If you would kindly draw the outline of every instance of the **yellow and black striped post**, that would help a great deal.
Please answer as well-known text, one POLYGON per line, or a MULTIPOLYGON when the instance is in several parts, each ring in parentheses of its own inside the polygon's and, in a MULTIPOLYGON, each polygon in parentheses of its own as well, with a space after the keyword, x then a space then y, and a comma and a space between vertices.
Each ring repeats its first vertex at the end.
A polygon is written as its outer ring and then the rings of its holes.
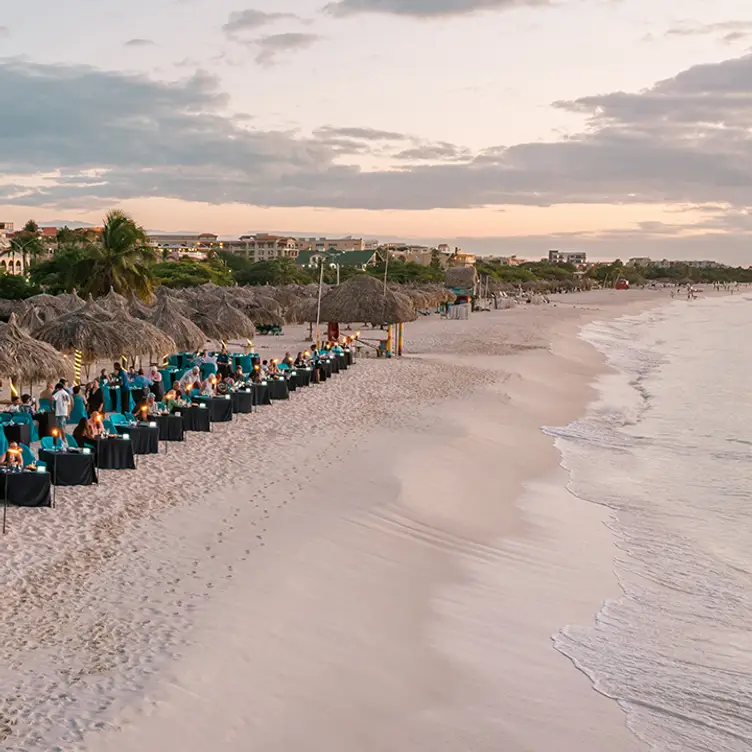
POLYGON ((82 364, 83 354, 81 351, 75 350, 74 353, 74 385, 80 385, 82 364))
POLYGON ((9 379, 9 388, 12 396, 19 396, 18 390, 14 384, 12 380, 9 379))

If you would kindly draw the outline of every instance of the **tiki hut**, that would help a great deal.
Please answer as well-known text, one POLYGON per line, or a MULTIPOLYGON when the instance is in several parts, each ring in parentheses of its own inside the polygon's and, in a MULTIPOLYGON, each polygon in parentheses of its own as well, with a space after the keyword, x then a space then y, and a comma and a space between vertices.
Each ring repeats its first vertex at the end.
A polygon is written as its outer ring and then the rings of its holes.
POLYGON ((80 307, 86 302, 80 297, 75 289, 70 293, 65 293, 57 296, 56 299, 61 310, 61 311, 68 312, 80 307))
POLYGON ((60 300, 60 296, 54 296, 43 293, 27 298, 24 302, 24 306, 32 306, 37 309, 37 313, 44 322, 49 322, 61 314, 66 312, 65 302, 60 300))
POLYGON ((17 315, 17 324, 31 335, 42 326, 44 325, 44 321, 39 314, 37 307, 32 305, 24 305, 17 315))
POLYGON ((47 322, 36 333, 37 338, 51 345, 58 350, 65 353, 81 352, 85 363, 91 363, 102 358, 120 359, 127 350, 130 344, 124 333, 113 321, 111 316, 90 300, 86 304, 75 310, 47 322))
POLYGON ((321 302, 321 321, 344 323, 360 322, 375 325, 401 323, 415 320, 416 316, 414 307, 408 298, 384 288, 384 284, 372 276, 365 274, 357 274, 323 296, 321 302))
POLYGON ((204 308, 196 313, 193 320, 209 338, 219 341, 234 339, 249 339, 255 335, 255 328, 253 322, 241 311, 232 305, 225 299, 223 299, 210 308, 204 308))
POLYGON ((164 356, 176 351, 176 343, 168 334, 148 321, 133 317, 126 311, 116 313, 112 316, 111 323, 118 327, 128 343, 122 352, 131 356, 147 354, 156 354, 160 356, 164 356))
POLYGON ((175 299, 167 295, 158 296, 158 301, 155 309, 149 318, 149 322, 169 336, 175 343, 178 349, 184 351, 192 351, 197 350, 203 346, 208 338, 204 332, 192 321, 184 315, 183 305, 175 299))
POLYGON ((477 274, 476 269, 472 266, 460 266, 456 267, 450 267, 445 270, 445 285, 455 291, 461 291, 461 294, 467 296, 474 294, 477 278, 477 274))
POLYGON ((18 324, 16 317, 12 314, 7 325, 0 329, 0 374, 12 378, 18 383, 32 384, 48 380, 56 380, 71 373, 70 362, 59 353, 54 347, 30 337, 18 324))
POLYGON ((124 296, 119 294, 111 287, 108 293, 97 300, 98 305, 111 313, 120 312, 127 312, 128 308, 128 301, 124 296))
POLYGON ((0 299, 0 318, 6 319, 10 317, 10 315, 21 310, 25 302, 20 300, 0 299))
POLYGON ((130 315, 138 319, 145 320, 149 320, 154 311, 153 307, 146 304, 140 299, 134 296, 130 300, 128 308, 130 315))

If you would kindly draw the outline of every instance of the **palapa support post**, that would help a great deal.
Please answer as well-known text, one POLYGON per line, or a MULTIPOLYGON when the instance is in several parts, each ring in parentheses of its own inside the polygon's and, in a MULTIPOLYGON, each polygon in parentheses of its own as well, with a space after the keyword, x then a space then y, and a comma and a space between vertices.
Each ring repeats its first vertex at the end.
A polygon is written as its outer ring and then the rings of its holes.
POLYGON ((397 355, 401 357, 403 353, 404 335, 404 324, 399 322, 398 327, 398 336, 397 351, 397 355))
POLYGON ((6 525, 7 519, 8 497, 8 475, 7 470, 4 474, 4 487, 3 510, 2 534, 5 535, 7 530, 6 525))
POLYGON ((390 323, 387 327, 386 357, 391 357, 393 348, 393 331, 392 326, 390 323))

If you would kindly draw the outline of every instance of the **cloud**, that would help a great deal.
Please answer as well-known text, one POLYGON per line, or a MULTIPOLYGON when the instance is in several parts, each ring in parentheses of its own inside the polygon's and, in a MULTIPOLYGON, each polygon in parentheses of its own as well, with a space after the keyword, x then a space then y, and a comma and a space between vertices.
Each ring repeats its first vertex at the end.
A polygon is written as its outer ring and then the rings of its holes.
POLYGON ((520 7, 550 5, 549 0, 339 0, 328 4, 324 9, 329 13, 336 16, 343 17, 364 13, 378 13, 419 18, 429 18, 464 15, 481 11, 498 10, 509 10, 520 7))
POLYGON ((399 152, 394 155, 394 158, 399 160, 420 161, 461 161, 468 160, 473 156, 469 149, 448 143, 442 142, 440 143, 426 143, 399 152))
POLYGON ((129 47, 137 47, 135 48, 150 46, 154 46, 155 44, 152 40, 140 38, 131 39, 124 43, 124 46, 129 47))
POLYGON ((400 141, 409 140, 410 137, 402 133, 361 127, 344 127, 324 126, 314 131, 314 135, 318 137, 339 137, 363 140, 366 141, 400 141))
POLYGON ((4 26, 0 25, 0 39, 10 36, 10 29, 6 26, 4 26))
MULTIPOLYGON (((555 103, 556 107, 588 116, 587 127, 579 134, 560 141, 491 146, 472 155, 452 144, 423 142, 408 134, 361 127, 323 126, 309 136, 280 131, 264 131, 226 114, 231 104, 214 77, 201 73, 184 80, 160 82, 146 77, 82 67, 50 66, 10 60, 0 65, 0 101, 14 101, 0 120, 0 174, 22 177, 54 172, 55 180, 24 184, 25 195, 15 203, 77 207, 149 196, 199 201, 287 207, 306 206, 339 208, 412 210, 520 205, 659 203, 683 208, 692 205, 720 208, 717 217, 710 213, 707 221, 739 225, 750 202, 752 178, 752 56, 747 55, 717 63, 694 66, 641 92, 619 91, 555 103), (393 160, 386 168, 365 170, 352 163, 360 154, 390 154, 393 160), (95 169, 98 180, 80 178, 95 169)), ((272 43, 269 50, 285 52, 289 44, 272 43)))
POLYGON ((270 13, 254 9, 245 9, 247 10, 232 12, 228 20, 223 26, 223 30, 227 35, 232 36, 242 32, 254 30, 279 20, 288 19, 295 19, 299 18, 295 14, 274 12, 270 13))
POLYGON ((256 46, 259 49, 255 59, 258 64, 267 66, 275 64, 280 56, 307 48, 323 38, 316 34, 290 32, 265 36, 248 43, 256 46))
POLYGON ((748 21, 727 21, 708 24, 695 24, 686 22, 670 29, 666 32, 666 36, 690 36, 713 35, 720 35, 722 42, 729 44, 747 38, 752 34, 752 22, 748 21))

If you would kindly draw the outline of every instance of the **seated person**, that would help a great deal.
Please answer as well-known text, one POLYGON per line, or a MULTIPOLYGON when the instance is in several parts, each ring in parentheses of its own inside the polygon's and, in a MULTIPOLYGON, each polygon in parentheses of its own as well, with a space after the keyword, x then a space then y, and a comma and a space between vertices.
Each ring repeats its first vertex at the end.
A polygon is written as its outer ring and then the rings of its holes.
POLYGON ((306 360, 302 352, 298 352, 294 361, 294 368, 306 368, 306 360))
POLYGON ((85 418, 81 418, 78 422, 72 433, 73 436, 79 446, 83 446, 85 438, 88 438, 89 423, 89 419, 85 418))
POLYGON ((261 364, 261 371, 263 375, 267 375, 269 371, 269 364, 267 360, 263 360, 261 364))
POLYGON ((292 367, 294 363, 292 356, 290 352, 286 352, 284 357, 282 361, 283 364, 289 366, 287 367, 292 367))
POLYGON ((33 414, 34 410, 30 394, 23 394, 21 397, 21 404, 18 411, 29 414, 33 414))
POLYGON ((19 411, 21 406, 21 402, 18 395, 12 395, 10 405, 6 407, 6 411, 15 413, 19 411))
POLYGON ((90 416, 86 423, 86 438, 93 439, 103 436, 105 432, 104 427, 102 422, 103 418, 102 414, 98 412, 93 412, 90 416))
POLYGON ((9 443, 5 456, 5 463, 6 467, 12 468, 16 467, 21 468, 23 467, 23 456, 22 451, 17 442, 14 441, 9 443))
POLYGON ((268 375, 272 377, 276 377, 282 374, 277 364, 277 361, 273 359, 268 367, 268 375))
POLYGON ((215 396, 216 390, 216 380, 213 376, 205 380, 201 385, 201 396, 211 397, 215 396))
POLYGON ((251 373, 251 379, 252 383, 260 383, 263 379, 263 374, 261 370, 261 365, 255 365, 251 373))
POLYGON ((235 383, 241 382, 239 383, 245 382, 246 378, 243 372, 242 367, 239 363, 233 375, 233 379, 235 383))

